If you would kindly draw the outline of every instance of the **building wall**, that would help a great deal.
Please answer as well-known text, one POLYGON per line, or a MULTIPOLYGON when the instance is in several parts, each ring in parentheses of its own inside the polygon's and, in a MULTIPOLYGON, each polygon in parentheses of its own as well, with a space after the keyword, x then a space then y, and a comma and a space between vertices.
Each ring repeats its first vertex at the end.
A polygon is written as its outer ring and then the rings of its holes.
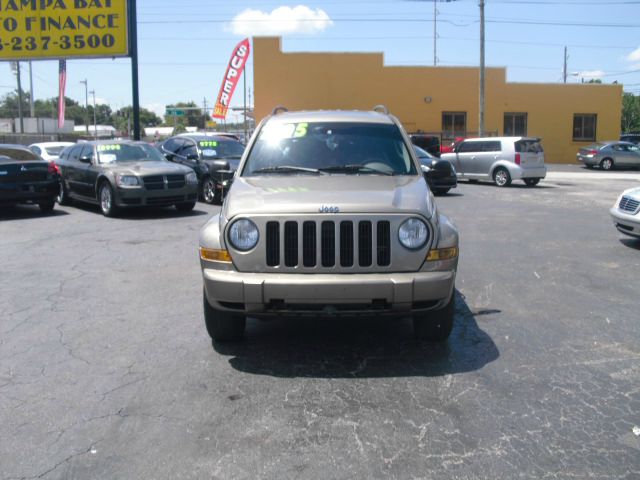
MULTIPOLYGON (((468 136, 477 135, 479 119, 479 70, 472 67, 385 67, 382 53, 282 53, 280 38, 257 38, 253 39, 254 63, 255 118, 260 121, 277 105, 284 105, 290 110, 331 109, 351 109, 368 110, 378 104, 384 104, 398 117, 408 131, 442 132, 442 113, 453 111, 466 112, 468 136)), ((573 115, 577 113, 597 113, 596 140, 619 139, 622 96, 622 85, 580 84, 531 84, 506 82, 506 68, 487 68, 485 88, 485 133, 495 135, 504 135, 504 112, 526 112, 528 122, 527 135, 542 137, 548 163, 574 163, 577 149, 591 142, 573 142, 573 115)))

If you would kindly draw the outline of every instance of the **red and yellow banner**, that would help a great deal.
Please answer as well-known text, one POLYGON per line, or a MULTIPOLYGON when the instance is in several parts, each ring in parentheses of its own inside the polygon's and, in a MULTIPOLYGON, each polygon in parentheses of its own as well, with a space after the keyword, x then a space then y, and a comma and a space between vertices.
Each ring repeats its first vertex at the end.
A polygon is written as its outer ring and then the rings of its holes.
POLYGON ((212 117, 223 119, 225 118, 231 101, 232 96, 236 88, 238 82, 243 72, 250 53, 250 45, 249 40, 247 37, 237 45, 234 50, 223 80, 212 117))

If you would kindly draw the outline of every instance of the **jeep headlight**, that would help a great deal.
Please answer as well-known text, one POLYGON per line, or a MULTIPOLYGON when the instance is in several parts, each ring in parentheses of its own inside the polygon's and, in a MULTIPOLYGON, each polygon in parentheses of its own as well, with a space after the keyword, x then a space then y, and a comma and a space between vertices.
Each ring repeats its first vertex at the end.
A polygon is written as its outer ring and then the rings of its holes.
POLYGON ((241 219, 234 222, 229 229, 229 240, 233 247, 241 251, 246 251, 252 249, 257 245, 259 238, 259 232, 257 227, 251 220, 245 219, 241 219))
POLYGON ((136 187, 140 185, 140 182, 137 176, 133 175, 116 175, 116 184, 120 187, 136 187))
POLYGON ((417 218, 411 218, 403 222, 399 229, 399 241, 404 247, 410 250, 416 250, 424 246, 429 237, 429 231, 424 221, 417 218))
POLYGON ((195 172, 191 172, 187 174, 185 178, 186 183, 192 185, 197 184, 198 182, 197 176, 195 172))

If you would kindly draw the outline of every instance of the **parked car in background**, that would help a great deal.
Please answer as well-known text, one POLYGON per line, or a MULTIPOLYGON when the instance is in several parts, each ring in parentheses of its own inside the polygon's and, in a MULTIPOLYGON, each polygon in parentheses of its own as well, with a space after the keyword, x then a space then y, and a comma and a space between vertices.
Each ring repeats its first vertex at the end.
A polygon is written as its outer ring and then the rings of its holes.
POLYGON ((64 150, 58 162, 61 173, 61 179, 58 200, 60 204, 67 204, 75 200, 99 205, 104 216, 115 216, 121 208, 151 206, 175 206, 177 210, 185 212, 192 210, 196 204, 198 188, 197 176, 190 168, 167 161, 157 149, 145 142, 124 141, 94 141, 81 143, 64 150))
POLYGON ((73 142, 43 142, 41 143, 36 143, 29 146, 30 150, 41 157, 45 160, 50 161, 56 161, 59 157, 62 151, 67 147, 75 145, 73 142))
POLYGON ((227 191, 230 187, 245 147, 242 143, 232 138, 214 134, 199 133, 195 134, 183 134, 167 139, 161 146, 161 150, 168 160, 190 167, 197 174, 200 198, 210 204, 221 204, 227 191))
POLYGON ((636 187, 624 191, 610 210, 611 215, 615 226, 621 233, 638 238, 640 238, 640 187, 636 187))
POLYGON ((46 161, 23 145, 0 145, 0 204, 9 205, 24 203, 37 204, 43 213, 51 212, 54 208, 56 195, 58 194, 59 186, 58 168, 55 163, 46 161))
POLYGON ((454 152, 456 147, 464 140, 465 140, 465 137, 456 137, 453 142, 452 142, 445 144, 441 144, 440 150, 441 154, 446 153, 452 153, 454 152))
POLYGON ((436 135, 430 135, 422 133, 412 133, 408 135, 410 139, 413 144, 418 146, 432 155, 439 157, 440 155, 440 137, 436 135))
POLYGON ((414 150, 419 161, 426 181, 434 194, 444 194, 448 193, 450 189, 457 187, 457 178, 455 169, 449 160, 438 158, 430 154, 420 147, 413 145, 414 150))
POLYGON ((640 144, 640 133, 625 133, 620 136, 620 141, 629 142, 636 144, 640 144))
POLYGON ((539 138, 531 137, 488 137, 482 138, 465 139, 458 145, 453 153, 444 154, 440 157, 451 161, 455 168, 458 178, 473 180, 491 180, 499 187, 509 186, 513 180, 521 180, 528 186, 536 186, 541 179, 545 178, 547 169, 544 162, 544 151, 539 138))
POLYGON ((577 161, 582 163, 588 168, 592 168, 598 166, 603 170, 610 170, 617 167, 621 168, 640 167, 640 146, 630 142, 606 141, 592 144, 579 150, 577 154, 577 161))
POLYGON ((455 281, 458 259, 458 233, 452 222, 440 212, 421 175, 420 168, 397 118, 388 114, 384 112, 340 111, 291 112, 272 115, 260 124, 222 208, 202 229, 200 235, 200 255, 204 286, 204 312, 206 329, 214 341, 239 340, 245 329, 246 317, 311 316, 386 316, 400 318, 412 315, 415 337, 444 342, 450 335, 454 320, 455 281))

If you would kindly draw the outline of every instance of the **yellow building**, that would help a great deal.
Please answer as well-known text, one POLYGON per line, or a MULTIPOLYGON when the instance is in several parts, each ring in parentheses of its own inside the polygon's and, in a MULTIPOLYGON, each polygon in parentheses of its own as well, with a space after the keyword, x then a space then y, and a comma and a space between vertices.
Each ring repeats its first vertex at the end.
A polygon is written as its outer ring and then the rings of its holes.
MULTIPOLYGON (((457 136, 477 136, 479 120, 479 69, 474 67, 384 66, 383 53, 282 53, 280 38, 257 38, 253 39, 254 61, 255 118, 259 120, 267 116, 276 105, 284 105, 290 110, 331 109, 349 109, 370 110, 374 105, 383 104, 398 117, 408 131, 421 131, 441 135, 444 142, 457 136)), ((619 139, 622 102, 622 85, 576 84, 511 83, 506 81, 506 68, 486 68, 485 99, 485 131, 487 135, 523 135, 541 137, 547 163, 573 163, 578 149, 594 141, 619 139)))

